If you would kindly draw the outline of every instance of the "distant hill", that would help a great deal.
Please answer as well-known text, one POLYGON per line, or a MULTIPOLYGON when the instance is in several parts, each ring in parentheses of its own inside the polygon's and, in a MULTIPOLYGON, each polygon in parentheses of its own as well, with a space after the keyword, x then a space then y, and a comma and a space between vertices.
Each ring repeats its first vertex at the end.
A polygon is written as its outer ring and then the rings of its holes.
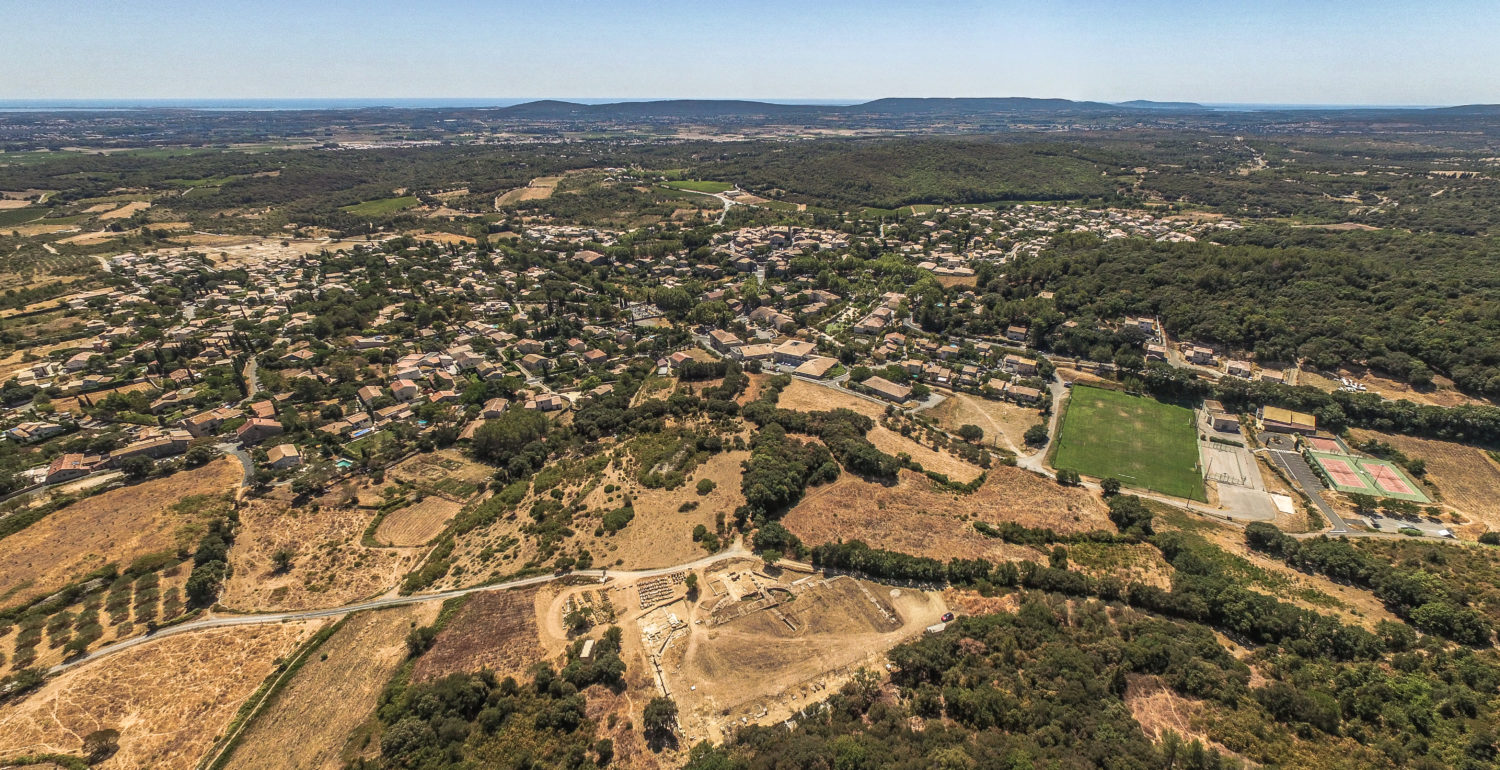
POLYGON ((1210 109, 1201 104, 1192 102, 1162 102, 1147 100, 1133 100, 1117 103, 1117 106, 1141 109, 1168 110, 1193 111, 1210 109))
POLYGON ((1095 113, 1122 113, 1122 107, 1099 102, 1017 97, 1000 98, 885 98, 854 105, 792 105, 743 100, 669 100, 607 103, 590 105, 556 100, 542 100, 499 109, 497 113, 516 118, 546 120, 601 119, 767 117, 795 117, 811 119, 844 116, 943 117, 1084 112, 1095 113))

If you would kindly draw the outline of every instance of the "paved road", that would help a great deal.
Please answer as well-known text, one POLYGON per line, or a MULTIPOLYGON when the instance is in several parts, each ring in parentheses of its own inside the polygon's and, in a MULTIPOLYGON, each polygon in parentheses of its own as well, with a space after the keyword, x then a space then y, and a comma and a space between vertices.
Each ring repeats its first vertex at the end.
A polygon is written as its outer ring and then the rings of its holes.
POLYGON ((1299 453, 1279 450, 1266 450, 1272 461, 1288 475, 1313 503, 1333 526, 1328 534, 1345 534, 1349 532, 1349 524, 1341 518, 1322 496, 1321 492, 1324 488, 1320 481, 1299 453))
POLYGON ((404 596, 389 596, 350 605, 306 611, 217 616, 165 628, 145 636, 134 637, 99 649, 85 656, 52 667, 48 673, 55 674, 127 649, 172 636, 223 627, 288 622, 335 617, 362 611, 432 601, 438 601, 479 592, 510 590, 538 585, 571 577, 595 577, 603 581, 610 578, 633 580, 661 576, 681 571, 698 569, 731 559, 750 557, 751 553, 739 539, 728 549, 693 561, 667 567, 645 570, 578 570, 566 573, 541 575, 503 583, 404 596))

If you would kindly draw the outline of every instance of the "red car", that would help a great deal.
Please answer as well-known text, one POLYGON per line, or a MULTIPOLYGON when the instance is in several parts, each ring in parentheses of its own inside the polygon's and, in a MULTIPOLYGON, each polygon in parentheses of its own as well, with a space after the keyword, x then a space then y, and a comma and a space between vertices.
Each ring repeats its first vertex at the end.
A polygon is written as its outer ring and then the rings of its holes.
POLYGON ((947 612, 942 615, 941 620, 943 622, 949 622, 953 620, 955 616, 952 612, 947 612))

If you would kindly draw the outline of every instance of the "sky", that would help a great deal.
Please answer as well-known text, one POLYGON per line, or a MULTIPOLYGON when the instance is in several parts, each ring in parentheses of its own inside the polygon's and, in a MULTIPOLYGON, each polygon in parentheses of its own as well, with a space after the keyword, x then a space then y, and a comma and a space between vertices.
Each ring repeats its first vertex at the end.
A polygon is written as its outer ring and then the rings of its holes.
POLYGON ((1500 102, 1500 2, 1461 0, 1273 0, 1056 0, 974 2, 961 0, 694 0, 527 0, 379 0, 306 2, 298 0, 0 0, 0 49, 6 52, 0 99, 303 98, 727 98, 846 101, 895 96, 1052 97, 1106 101, 1142 99, 1230 103, 1440 105, 1500 102))

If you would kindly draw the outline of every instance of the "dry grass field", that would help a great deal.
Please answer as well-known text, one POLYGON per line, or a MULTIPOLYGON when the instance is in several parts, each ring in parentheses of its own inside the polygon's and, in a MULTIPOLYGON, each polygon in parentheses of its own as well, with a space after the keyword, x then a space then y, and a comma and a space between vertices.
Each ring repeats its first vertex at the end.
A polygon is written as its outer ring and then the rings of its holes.
POLYGON ((408 654, 405 639, 413 625, 428 625, 435 619, 441 603, 435 601, 361 614, 351 617, 344 627, 327 639, 271 704, 267 706, 246 730, 226 767, 248 770, 337 770, 344 767, 347 759, 342 754, 348 736, 373 713, 383 687, 408 654))
POLYGON ((1488 401, 1463 394, 1456 389, 1451 381, 1439 376, 1434 378, 1434 386, 1428 389, 1416 390, 1406 383, 1383 377, 1368 369, 1362 367, 1340 368, 1334 372, 1319 372, 1303 369, 1298 374, 1297 384, 1312 386, 1328 392, 1334 392, 1342 386, 1339 378, 1348 378, 1365 385, 1368 391, 1392 400, 1406 399, 1415 403, 1451 407, 1467 404, 1489 405, 1488 401))
POLYGON ((98 217, 101 221, 127 218, 140 211, 144 211, 152 206, 149 201, 133 201, 113 210, 102 214, 98 217))
POLYGON ((392 467, 387 473, 388 478, 420 487, 428 493, 441 495, 457 502, 465 502, 474 496, 478 489, 478 484, 487 481, 493 473, 493 468, 474 461, 458 450, 447 449, 429 453, 417 454, 392 467))
POLYGON ((954 392, 935 407, 921 412, 922 416, 930 418, 946 431, 956 435, 961 425, 972 424, 984 429, 984 437, 980 443, 985 446, 1009 450, 1018 454, 1024 454, 1024 434, 1026 430, 1042 421, 1038 409, 954 392))
POLYGON ((449 674, 489 669, 501 677, 512 675, 520 677, 533 665, 543 659, 537 620, 536 589, 479 592, 471 595, 417 662, 412 673, 412 681, 417 682, 440 678, 449 674))
POLYGON ((497 210, 506 205, 524 201, 545 199, 550 198, 564 177, 561 175, 534 178, 524 187, 511 190, 497 197, 495 203, 497 210))
POLYGON ((96 767, 106 770, 149 768, 156 770, 187 770, 194 767, 241 705, 273 671, 278 659, 290 653, 319 627, 316 623, 288 623, 224 628, 170 637, 104 658, 61 675, 24 700, 0 707, 0 758, 33 753, 81 754, 83 737, 102 729, 119 730, 119 752, 96 767))
POLYGON ((923 469, 945 474, 948 478, 956 482, 967 483, 979 475, 983 470, 945 451, 940 451, 904 436, 883 426, 877 425, 867 435, 868 440, 878 449, 893 456, 904 453, 921 465, 923 469))
POLYGON ((622 560, 621 566, 631 569, 645 569, 681 563, 706 555, 703 549, 691 539, 693 528, 700 523, 713 532, 716 524, 715 513, 721 513, 730 520, 734 510, 745 502, 741 489, 742 463, 750 457, 748 450, 717 453, 697 468, 682 486, 674 490, 644 488, 614 468, 607 469, 604 481, 585 498, 586 506, 598 513, 620 507, 624 493, 631 495, 635 517, 623 530, 600 537, 593 536, 593 525, 579 525, 577 542, 594 554, 596 565, 607 566, 622 560), (714 490, 703 496, 697 494, 695 486, 702 478, 715 482, 714 490), (612 496, 603 490, 607 483, 621 487, 612 496), (679 509, 689 503, 697 503, 692 510, 684 512, 679 509))
POLYGON ((360 544, 364 532, 375 512, 336 505, 326 497, 316 510, 310 505, 291 507, 289 491, 282 491, 265 498, 249 501, 241 508, 241 527, 229 554, 233 573, 219 601, 227 607, 247 611, 294 610, 339 606, 373 595, 395 586, 420 556, 418 549, 368 548, 360 544), (292 566, 286 573, 274 573, 271 557, 283 547, 294 551, 292 566))
POLYGON ((396 546, 417 546, 425 544, 442 531, 443 527, 463 508, 462 504, 439 497, 428 497, 419 502, 403 507, 387 514, 376 531, 376 540, 381 543, 396 546))
POLYGON ((877 419, 884 414, 886 408, 883 404, 863 398, 849 391, 814 384, 794 377, 792 381, 781 393, 777 405, 782 408, 806 412, 825 411, 840 408, 847 408, 858 413, 877 419))
POLYGON ((1038 557, 1034 550, 1005 544, 981 535, 971 525, 975 520, 993 524, 1009 521, 1032 527, 1049 527, 1063 533, 1113 528, 1098 497, 1082 489, 1060 487, 1053 482, 1020 469, 1000 465, 990 470, 986 482, 972 495, 960 495, 942 491, 929 480, 910 471, 902 471, 898 484, 885 486, 844 474, 832 484, 813 489, 782 521, 808 545, 859 538, 871 546, 942 559, 953 557, 1004 559, 1038 557))
POLYGON ((198 521, 192 514, 173 511, 172 506, 184 498, 202 495, 218 495, 236 487, 243 477, 240 464, 232 458, 223 458, 200 467, 90 497, 63 508, 0 542, 0 605, 9 606, 56 590, 82 575, 111 562, 125 566, 139 556, 177 549, 191 541, 191 532, 185 529, 198 521))

